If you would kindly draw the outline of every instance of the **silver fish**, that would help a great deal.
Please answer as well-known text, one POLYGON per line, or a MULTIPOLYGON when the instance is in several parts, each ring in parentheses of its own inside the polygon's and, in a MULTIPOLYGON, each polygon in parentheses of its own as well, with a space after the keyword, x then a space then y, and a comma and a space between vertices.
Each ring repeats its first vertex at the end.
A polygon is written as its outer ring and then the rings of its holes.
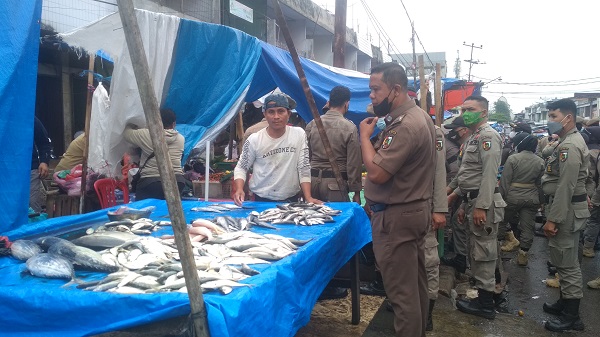
POLYGON ((67 241, 68 242, 60 242, 53 245, 49 248, 49 253, 60 255, 68 259, 77 267, 87 270, 106 272, 115 272, 120 268, 115 265, 110 265, 103 260, 102 255, 88 248, 78 246, 67 241))
POLYGON ((12 244, 10 249, 11 251, 11 255, 18 260, 25 261, 34 256, 42 252, 42 250, 40 246, 34 242, 30 240, 15 240, 12 244))
POLYGON ((27 270, 33 275, 38 277, 49 278, 70 279, 74 279, 74 271, 72 263, 67 259, 59 255, 48 253, 39 253, 26 261, 27 270))

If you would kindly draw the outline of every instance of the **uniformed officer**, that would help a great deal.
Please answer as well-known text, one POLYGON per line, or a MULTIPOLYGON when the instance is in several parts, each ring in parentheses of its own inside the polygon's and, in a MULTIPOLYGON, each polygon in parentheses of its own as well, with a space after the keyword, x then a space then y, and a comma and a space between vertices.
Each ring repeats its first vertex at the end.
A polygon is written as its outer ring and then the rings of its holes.
POLYGON ((465 209, 470 231, 470 246, 471 268, 478 290, 478 298, 471 301, 458 301, 457 308, 465 313, 477 315, 489 319, 495 319, 494 298, 493 299, 496 281, 495 271, 498 257, 498 245, 497 241, 498 223, 503 219, 505 203, 497 188, 497 174, 500 161, 502 144, 500 135, 487 124, 488 110, 488 101, 482 96, 468 96, 462 106, 464 123, 470 128, 473 133, 466 144, 461 165, 457 177, 458 187, 449 197, 449 202, 461 195, 465 203, 465 209))
POLYGON ((548 123, 549 134, 556 134, 560 137, 559 142, 551 156, 546 161, 545 173, 542 178, 542 188, 547 197, 546 222, 543 229, 549 240, 550 261, 556 268, 560 276, 560 298, 555 304, 545 303, 543 307, 545 312, 559 316, 557 320, 550 320, 545 323, 545 327, 551 331, 578 330, 583 330, 584 326, 579 317, 579 309, 580 301, 583 296, 581 268, 578 259, 578 247, 580 234, 590 213, 588 208, 585 184, 588 169, 587 160, 589 153, 582 137, 575 126, 577 108, 574 102, 568 99, 561 99, 547 105, 548 111, 548 123))
POLYGON ((330 108, 321 118, 322 122, 327 134, 335 159, 343 178, 347 184, 345 192, 341 192, 334 175, 317 127, 313 119, 307 126, 306 131, 310 151, 311 173, 311 193, 315 198, 325 201, 348 201, 348 192, 354 192, 353 201, 361 204, 360 193, 362 189, 362 162, 357 128, 354 123, 343 117, 348 111, 351 92, 346 86, 336 86, 331 90, 328 103, 330 108))
MULTIPOLYGON (((447 194, 451 194, 458 185, 456 175, 458 172, 464 152, 464 145, 471 134, 470 129, 465 125, 462 117, 458 116, 449 124, 445 124, 443 128, 450 129, 447 136, 448 140, 447 145, 447 173, 447 194), (449 152, 452 146, 458 150, 456 154, 456 161, 452 161, 452 157, 449 152)), ((452 258, 442 257, 440 262, 445 265, 451 266, 461 273, 465 272, 467 267, 468 243, 469 232, 467 226, 461 215, 459 220, 459 212, 465 213, 463 209, 459 209, 460 202, 454 202, 449 204, 453 211, 451 222, 452 230, 452 243, 454 251, 456 255, 452 258)))
POLYGON ((595 257, 594 247, 600 230, 600 195, 599 172, 598 168, 600 165, 600 127, 596 126, 586 127, 582 132, 588 134, 589 143, 587 144, 589 152, 589 156, 588 177, 586 183, 586 190, 591 202, 592 208, 586 226, 584 233, 583 248, 582 256, 591 258, 595 257))
POLYGON ((432 223, 425 237, 425 262, 427 274, 428 292, 429 303, 427 320, 426 325, 426 331, 433 331, 432 312, 436 301, 438 297, 439 287, 439 268, 440 260, 438 250, 437 230, 444 228, 446 221, 446 216, 448 209, 446 190, 446 172, 445 147, 444 134, 441 128, 435 126, 436 136, 436 157, 434 183, 433 206, 432 223))
POLYGON ((510 156, 505 164, 500 181, 500 192, 507 205, 505 211, 505 222, 510 224, 512 230, 507 232, 508 238, 502 247, 502 251, 512 251, 513 247, 510 243, 516 241, 518 248, 520 243, 520 248, 517 258, 517 265, 526 266, 528 262, 528 252, 533 242, 535 221, 535 217, 542 201, 543 195, 541 188, 541 178, 544 172, 544 161, 535 153, 539 140, 534 136, 526 133, 522 133, 515 136, 513 140, 517 153, 510 156))
POLYGON ((372 211, 372 224, 373 246, 376 260, 384 281, 385 289, 395 314, 394 325, 397 336, 425 336, 425 329, 428 307, 427 278, 424 255, 424 238, 432 218, 432 197, 436 154, 435 145, 435 133, 433 123, 424 111, 418 108, 407 92, 408 81, 404 69, 396 63, 385 63, 372 68, 369 84, 374 111, 377 116, 385 119, 386 125, 374 146, 370 143, 370 137, 373 133, 378 118, 366 118, 360 125, 360 135, 362 155, 367 172, 367 178, 365 184, 365 196, 372 211), (398 272, 398 266, 402 266, 402 272, 398 272))

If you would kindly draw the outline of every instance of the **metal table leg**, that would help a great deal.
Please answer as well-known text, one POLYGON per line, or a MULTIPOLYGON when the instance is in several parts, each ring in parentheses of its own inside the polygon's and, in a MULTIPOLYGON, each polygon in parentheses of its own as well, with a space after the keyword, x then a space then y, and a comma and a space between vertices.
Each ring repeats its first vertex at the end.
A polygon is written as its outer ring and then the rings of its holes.
POLYGON ((358 251, 353 257, 350 262, 351 270, 350 282, 352 307, 352 318, 351 323, 354 325, 358 325, 360 322, 360 293, 359 286, 360 288, 359 265, 359 256, 358 251))

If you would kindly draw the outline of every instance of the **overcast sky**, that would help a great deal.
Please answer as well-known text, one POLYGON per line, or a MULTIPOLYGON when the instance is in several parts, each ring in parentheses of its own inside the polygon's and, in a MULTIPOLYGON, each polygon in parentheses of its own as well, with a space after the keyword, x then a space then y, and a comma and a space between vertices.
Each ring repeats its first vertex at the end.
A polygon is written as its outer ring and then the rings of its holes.
MULTIPOLYGON (((472 58, 486 64, 474 64, 471 72, 472 80, 489 81, 501 76, 502 81, 497 80, 484 87, 483 95, 492 102, 504 95, 515 114, 528 106, 548 99, 572 96, 574 92, 600 92, 600 2, 593 0, 506 0, 500 1, 452 0, 403 0, 407 10, 424 47, 427 52, 446 52, 448 77, 454 77, 454 64, 459 50, 461 62, 461 78, 467 79, 470 64, 463 61, 470 58, 471 48, 463 46, 463 41, 468 44, 483 45, 483 49, 474 49, 472 58)), ((372 43, 378 45, 379 35, 363 4, 368 6, 385 31, 392 39, 392 43, 400 53, 412 53, 410 22, 400 0, 348 0, 348 25, 363 36, 369 33, 373 36, 372 43)), ((334 14, 335 0, 312 0, 334 14)), ((417 42, 416 52, 423 52, 423 47, 417 42)))

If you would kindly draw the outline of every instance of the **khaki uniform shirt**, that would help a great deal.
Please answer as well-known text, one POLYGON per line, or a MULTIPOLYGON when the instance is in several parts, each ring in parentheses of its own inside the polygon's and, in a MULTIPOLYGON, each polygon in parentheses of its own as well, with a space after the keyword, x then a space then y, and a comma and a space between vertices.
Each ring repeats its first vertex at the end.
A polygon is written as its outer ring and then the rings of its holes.
POLYGON ((435 145, 436 149, 436 157, 434 181, 433 200, 433 213, 448 213, 448 207, 446 191, 446 174, 445 143, 444 134, 440 127, 435 126, 436 137, 436 141, 435 145))
POLYGON ((83 163, 83 156, 85 141, 85 134, 81 134, 70 143, 67 149, 62 158, 57 165, 54 170, 55 172, 63 170, 70 170, 75 166, 83 163))
POLYGON ((447 184, 449 184, 456 175, 459 169, 460 163, 460 151, 461 145, 456 143, 451 140, 446 139, 444 143, 445 147, 446 169, 447 184))
POLYGON ((545 194, 553 197, 552 205, 546 212, 547 220, 559 224, 565 222, 569 210, 572 209, 571 204, 571 198, 576 195, 586 194, 585 185, 585 181, 587 177, 588 166, 586 161, 589 154, 586 144, 575 127, 564 136, 560 138, 551 156, 546 159, 545 168, 545 172, 542 178, 542 187, 545 194))
POLYGON ((500 181, 500 192, 503 198, 508 202, 515 203, 521 200, 530 200, 535 204, 540 204, 544 200, 540 200, 541 190, 541 179, 544 173, 545 166, 543 160, 538 156, 530 151, 524 151, 510 155, 505 164, 500 181))
POLYGON ((374 184, 367 178, 365 184, 365 196, 369 203, 401 204, 432 199, 436 156, 435 155, 435 132, 432 120, 424 111, 417 107, 412 99, 392 111, 386 118, 387 126, 380 134, 375 146, 376 153, 373 162, 392 175, 390 180, 382 184, 374 184))
POLYGON ((600 153, 600 149, 595 148, 590 150, 588 146, 589 151, 588 172, 588 176, 586 180, 586 192, 591 199, 595 193, 596 187, 597 176, 596 178, 597 168, 596 170, 597 165, 598 157, 600 153))
POLYGON ((243 146, 250 135, 255 133, 267 127, 268 123, 264 117, 261 121, 249 127, 248 127, 243 136, 242 146, 243 148, 243 146))
MULTIPOLYGON (((327 134, 335 160, 341 172, 346 172, 348 177, 348 186, 350 192, 360 192, 362 189, 362 160, 357 128, 355 124, 345 118, 341 112, 330 110, 321 117, 322 122, 327 134)), ((315 122, 311 121, 305 128, 309 146, 311 168, 332 171, 328 156, 323 145, 318 129, 315 122)))
MULTIPOLYGON (((599 179, 596 175, 596 174, 600 175, 600 160, 596 160, 598 159, 598 154, 596 154, 596 157, 593 157, 594 165, 594 167, 590 167, 589 170, 592 170, 592 174, 591 174, 594 178, 595 188, 593 193, 592 194, 591 199, 591 203, 595 206, 600 206, 600 184, 596 184, 596 180, 599 179)), ((592 157, 591 154, 590 157, 592 157)))
POLYGON ((457 177, 458 188, 454 192, 461 195, 465 192, 478 190, 479 192, 475 205, 475 208, 488 210, 493 202, 494 191, 497 185, 497 176, 501 158, 502 142, 500 135, 486 123, 476 130, 470 137, 465 144, 461 165, 457 177))

